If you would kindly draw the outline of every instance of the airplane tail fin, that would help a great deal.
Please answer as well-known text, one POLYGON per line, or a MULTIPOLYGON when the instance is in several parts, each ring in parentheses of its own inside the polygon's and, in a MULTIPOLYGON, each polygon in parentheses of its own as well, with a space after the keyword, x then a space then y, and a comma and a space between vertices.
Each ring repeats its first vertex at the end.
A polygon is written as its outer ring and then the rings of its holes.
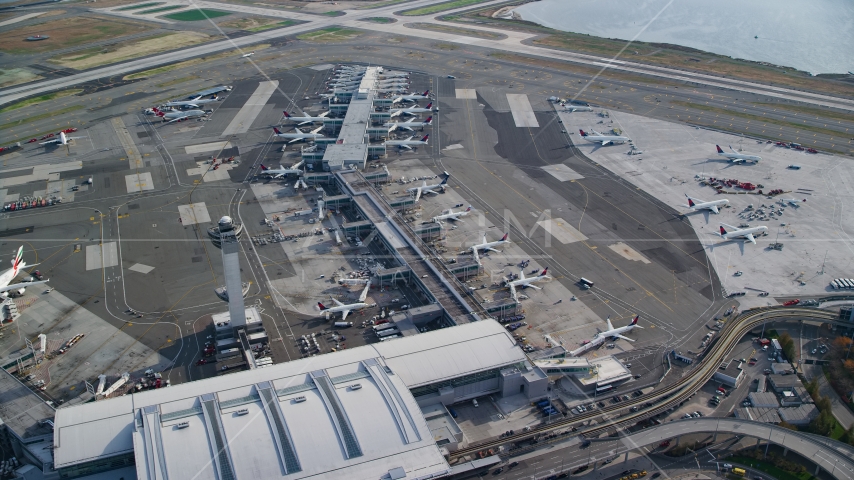
POLYGON ((468 208, 464 211, 466 212, 470 212, 472 209, 471 205, 470 207, 469 205, 468 208))
POLYGON ((423 122, 426 124, 432 124, 432 116, 430 116, 423 122))
POLYGON ((690 207, 694 207, 695 205, 695 204, 691 198, 686 195, 686 196, 688 200, 688 204, 690 207))
POLYGON ((262 164, 260 164, 260 167, 262 171, 266 171, 270 169, 262 164))
POLYGON ((13 266, 13 272, 17 272, 20 265, 22 261, 23 246, 20 246, 17 252, 15 259, 11 262, 13 266))
POLYGON ((429 92, 429 88, 428 90, 425 90, 422 95, 423 96, 425 97, 428 96, 429 92))
POLYGON ((541 272, 540 276, 546 276, 548 272, 548 267, 547 267, 541 272))
POLYGON ((719 145, 716 145, 717 153, 720 154, 724 153, 724 152, 719 145))
POLYGON ((587 135, 588 134, 581 129, 579 129, 580 134, 582 137, 586 137, 587 135))
POLYGON ((291 116, 287 111, 283 111, 283 116, 287 118, 290 118, 291 116))
POLYGON ((727 232, 723 226, 720 226, 720 234, 722 235, 726 235, 727 233, 727 232))
POLYGON ((636 315, 632 320, 630 324, 632 326, 637 326, 639 318, 639 315, 636 315))
MULTIPOLYGON (((446 174, 442 181, 441 183, 440 181, 440 185, 445 185, 450 177, 450 174, 446 174)), ((426 141, 427 136, 425 136, 424 139, 426 141)))
POLYGON ((503 237, 502 236, 501 241, 507 241, 509 236, 509 233, 505 233, 503 237))
POLYGON ((432 102, 431 102, 424 108, 429 109, 433 108, 432 107, 432 102))
POLYGON ((328 309, 328 307, 327 307, 320 302, 318 302, 317 305, 321 311, 328 309))
POLYGON ((283 133, 279 130, 277 129, 279 128, 274 127, 274 131, 276 134, 280 134, 283 133))
MULTIPOLYGON (((423 142, 427 142, 429 137, 429 134, 428 134, 423 137, 422 137, 421 141, 423 142)), ((446 183, 447 177, 446 178, 442 183, 446 183)))

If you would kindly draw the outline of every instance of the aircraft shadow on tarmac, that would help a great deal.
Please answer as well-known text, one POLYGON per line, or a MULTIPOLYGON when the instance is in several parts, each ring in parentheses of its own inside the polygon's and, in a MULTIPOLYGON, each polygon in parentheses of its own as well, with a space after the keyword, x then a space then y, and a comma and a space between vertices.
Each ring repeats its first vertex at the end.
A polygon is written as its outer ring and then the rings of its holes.
MULTIPOLYGON (((744 256, 745 250, 745 243, 748 241, 741 239, 727 239, 717 243, 709 244, 708 247, 710 252, 714 250, 713 248, 722 247, 729 244, 736 243, 739 245, 740 252, 742 256, 744 256)), ((719 238, 721 237, 715 233, 710 233, 707 235, 715 236, 719 238)))

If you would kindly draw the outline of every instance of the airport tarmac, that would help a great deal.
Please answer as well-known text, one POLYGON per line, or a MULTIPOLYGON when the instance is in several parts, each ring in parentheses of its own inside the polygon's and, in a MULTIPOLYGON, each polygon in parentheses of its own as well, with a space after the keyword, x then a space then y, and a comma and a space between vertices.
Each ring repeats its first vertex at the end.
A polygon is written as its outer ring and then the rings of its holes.
MULTIPOLYGON (((657 358, 654 352, 693 340, 698 328, 730 303, 719 300, 720 286, 691 227, 631 184, 568 148, 567 136, 547 100, 549 92, 583 76, 559 71, 522 78, 524 71, 477 48, 436 53, 428 41, 412 39, 395 46, 388 35, 373 33, 359 38, 369 49, 358 50, 305 42, 274 44, 268 53, 282 52, 281 58, 257 59, 267 78, 245 62, 223 57, 197 67, 183 67, 148 80, 87 85, 83 94, 62 99, 63 104, 83 107, 55 118, 30 121, 5 129, 11 138, 24 138, 65 125, 78 125, 80 138, 68 147, 46 149, 31 145, 0 157, 14 175, 1 177, 3 199, 63 193, 63 206, 4 215, 11 240, 51 239, 37 245, 41 259, 51 255, 47 268, 62 292, 80 305, 95 294, 100 303, 86 306, 119 329, 127 322, 120 313, 128 307, 140 311, 150 323, 174 322, 197 341, 207 335, 199 319, 225 307, 211 292, 221 283, 219 252, 206 237, 206 229, 226 214, 246 224, 248 237, 270 234, 263 220, 279 209, 265 195, 290 197, 286 187, 271 191, 243 185, 260 163, 296 164, 298 146, 279 151, 280 142, 270 142, 270 127, 280 124, 281 110, 322 111, 315 94, 324 89, 330 61, 360 59, 404 69, 429 71, 412 90, 432 88, 439 106, 429 147, 383 159, 397 175, 452 173, 451 193, 422 200, 421 220, 460 203, 472 206, 488 220, 476 228, 447 229, 446 246, 463 245, 510 230, 512 246, 482 259, 490 273, 531 258, 528 269, 549 267, 554 280, 522 302, 524 311, 534 320, 528 342, 543 347, 548 338, 571 349, 603 328, 607 316, 618 326, 637 313, 650 328, 637 333, 638 345, 619 341, 616 352, 657 358), (163 125, 141 111, 159 99, 180 98, 217 83, 235 86, 222 102, 212 104, 210 120, 163 125), (267 101, 243 113, 240 127, 231 124, 264 82, 277 82, 267 101), (597 288, 582 291, 575 283, 580 276, 594 279, 597 288), (236 162, 211 170, 209 160, 233 156, 236 162), (459 78, 444 78, 449 70, 459 78), (56 175, 57 164, 67 170, 56 175)), ((343 258, 329 235, 315 245, 290 244, 277 249, 244 242, 245 280, 252 283, 248 302, 258 302, 270 317, 265 318, 277 362, 301 356, 292 340, 316 328, 315 300, 331 293, 353 296, 323 283, 297 282, 296 267, 308 271, 324 267, 322 257, 295 260, 295 246, 343 258), (278 297, 297 291, 292 307, 278 297)), ((183 379, 199 352, 178 349, 168 327, 134 330, 141 344, 177 361, 183 379)), ((621 82, 618 88, 586 93, 581 98, 628 107, 662 85, 621 82)), ((506 289, 479 289, 484 302, 505 301, 506 289)), ((48 101, 35 110, 55 110, 61 101, 48 101)), ((22 119, 22 110, 3 114, 11 121, 22 119)), ((492 285, 494 274, 472 283, 492 285)), ((414 303, 418 298, 404 291, 399 294, 414 303)), ((704 95, 698 86, 685 95, 704 95)))
POLYGON ((698 129, 621 112, 608 111, 609 117, 602 117, 595 113, 581 112, 561 115, 573 141, 582 152, 609 170, 683 214, 679 221, 689 223, 695 229, 726 292, 747 292, 736 300, 744 307, 778 304, 773 297, 814 296, 833 292, 829 284, 832 279, 852 276, 850 242, 844 227, 851 218, 845 207, 845 193, 854 180, 854 171, 845 158, 826 154, 814 154, 703 129, 698 129), (617 128, 632 139, 642 154, 628 155, 630 145, 599 146, 582 140, 577 133, 579 128, 607 130, 617 128), (757 243, 722 240, 718 233, 721 222, 737 227, 743 224, 768 227, 767 235, 757 238, 757 243), (728 199, 730 206, 717 215, 708 211, 693 212, 688 208, 685 194, 706 201, 728 199), (746 154, 760 155, 762 160, 757 163, 734 164, 716 155, 715 144, 728 151, 730 145, 746 154), (712 187, 699 185, 702 179, 733 179, 754 184, 757 190, 725 187, 726 194, 718 194, 712 187), (765 218, 748 219, 747 213, 765 210, 765 218), (760 190, 767 192, 777 189, 784 192, 772 197, 756 194, 760 190), (783 244, 782 250, 771 249, 773 243, 783 244), (761 292, 768 292, 770 296, 758 297, 761 292))

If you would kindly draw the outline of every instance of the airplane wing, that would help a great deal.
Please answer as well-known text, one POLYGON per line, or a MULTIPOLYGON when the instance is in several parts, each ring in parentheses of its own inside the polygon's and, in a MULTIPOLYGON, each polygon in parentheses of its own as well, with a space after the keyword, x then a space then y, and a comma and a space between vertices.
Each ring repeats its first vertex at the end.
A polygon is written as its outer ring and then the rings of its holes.
POLYGON ((290 144, 291 144, 304 139, 301 138, 296 138, 291 140, 287 143, 290 144))
POLYGON ((411 127, 404 125, 398 125, 398 128, 405 129, 405 130, 414 131, 411 127))
POLYGON ((500 253, 500 250, 495 249, 491 247, 487 247, 483 249, 486 250, 494 252, 499 253, 500 253))
POLYGON ((711 207, 710 205, 710 210, 717 214, 719 213, 719 210, 716 205, 712 205, 711 207))
POLYGON ((611 143, 613 143, 609 140, 605 141, 604 141, 600 144, 603 146, 607 145, 611 143))
POLYGON ((333 297, 332 299, 334 303, 338 306, 344 306, 344 304, 333 297))
POLYGON ((515 300, 517 300, 517 292, 515 286, 512 284, 510 284, 511 297, 515 300))
POLYGON ((343 311, 342 312, 342 321, 344 321, 350 312, 350 310, 348 309, 343 311))
POLYGON ((321 126, 313 130, 312 129, 310 133, 315 134, 317 133, 325 127, 321 126))
POLYGON ((744 159, 736 158, 734 159, 730 159, 730 162, 735 164, 744 163, 745 161, 744 159))
POLYGON ((477 264, 480 264, 480 261, 478 253, 476 248, 472 248, 473 253, 473 257, 477 264))
POLYGON ((616 335, 614 335, 614 337, 623 339, 631 342, 635 342, 635 340, 625 336, 618 334, 616 335))
POLYGON ((54 144, 61 143, 61 140, 58 138, 50 140, 49 140, 45 142, 41 142, 40 145, 50 145, 54 144))
POLYGON ((524 269, 520 270, 520 278, 521 280, 525 280, 526 278, 524 273, 524 269))
POLYGON ((422 192, 422 191, 421 187, 418 187, 416 191, 416 193, 415 202, 416 202, 420 199, 422 192))
POLYGON ((16 290, 38 284, 43 284, 49 281, 47 279, 42 281, 28 282, 24 282, 6 286, 4 287, 0 287, 0 292, 4 292, 16 290))
MULTIPOLYGON (((399 146, 402 147, 408 150, 412 150, 412 148, 408 145, 403 144, 399 146)), ((420 192, 420 189, 419 190, 420 192)))
POLYGON ((538 290, 542 290, 542 288, 537 286, 533 284, 529 284, 525 286, 528 287, 538 290))
POLYGON ((182 106, 184 106, 194 108, 199 108, 199 104, 187 103, 186 104, 182 104, 182 106))
POLYGON ((610 332, 610 330, 614 330, 613 326, 610 320, 610 318, 609 316, 606 320, 608 329, 610 332))
POLYGON ((391 124, 393 125, 389 127, 388 132, 388 133, 392 133, 397 127, 398 126, 397 123, 391 124))
POLYGON ((402 112, 401 110, 397 110, 393 112, 392 112, 390 116, 391 117, 393 117, 400 116, 402 112))
POLYGON ((746 235, 745 238, 751 242, 751 243, 756 244, 756 242, 755 238, 752 233, 751 235, 750 233, 746 235))
POLYGON ((188 116, 182 116, 184 117, 179 117, 171 120, 166 124, 171 123, 181 121, 186 119, 190 117, 188 116))
POLYGON ((298 127, 299 126, 312 123, 312 121, 303 121, 305 122, 298 123, 298 127))
POLYGON ((366 284, 364 289, 360 295, 359 300, 360 302, 364 302, 366 298, 371 285, 371 283, 370 282, 366 283, 366 284))
POLYGON ((319 117, 325 117, 331 112, 327 111, 319 115, 319 117))

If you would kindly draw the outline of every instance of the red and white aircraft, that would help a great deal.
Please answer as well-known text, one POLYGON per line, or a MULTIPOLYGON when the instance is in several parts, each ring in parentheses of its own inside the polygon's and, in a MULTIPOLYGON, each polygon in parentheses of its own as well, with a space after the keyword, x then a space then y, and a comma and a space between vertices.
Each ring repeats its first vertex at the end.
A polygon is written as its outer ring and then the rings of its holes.
POLYGON ((75 139, 86 138, 84 137, 72 137, 66 136, 65 132, 60 132, 59 136, 45 142, 41 142, 40 145, 69 145, 69 141, 75 139))
POLYGON ((23 269, 27 266, 26 262, 22 260, 23 250, 23 245, 18 250, 15 259, 12 260, 12 268, 5 271, 0 275, 0 298, 7 298, 10 292, 16 291, 21 296, 24 292, 26 287, 33 285, 46 283, 48 280, 29 282, 25 282, 14 284, 11 283, 23 269))
POLYGON ((368 304, 364 303, 371 285, 368 281, 364 289, 361 293, 357 303, 349 304, 345 304, 334 298, 331 300, 337 305, 333 307, 327 307, 319 301, 317 305, 320 310, 325 313, 327 320, 334 313, 342 312, 342 321, 345 320, 348 315, 351 311, 363 308, 368 307, 368 304))
POLYGON ((524 274, 524 270, 520 270, 520 278, 516 280, 508 282, 506 285, 510 288, 512 297, 516 300, 517 294, 517 287, 525 288, 530 287, 538 290, 542 290, 542 288, 532 284, 536 282, 547 279, 551 279, 551 277, 547 275, 548 267, 546 267, 538 276, 526 278, 524 274))
POLYGON ((691 196, 685 195, 688 200, 688 207, 695 211, 704 210, 710 210, 716 214, 720 213, 718 207, 724 205, 729 204, 729 199, 723 199, 714 201, 706 202, 702 200, 690 197, 691 196))
POLYGON ((155 115, 163 120, 169 120, 166 123, 180 122, 192 118, 199 118, 207 115, 207 112, 200 110, 189 110, 181 112, 174 111, 172 112, 164 112, 156 108, 153 108, 155 115))
POLYGON ((408 101, 429 100, 429 90, 425 90, 422 94, 409 94, 397 96, 393 101, 393 104, 403 101, 408 101))

